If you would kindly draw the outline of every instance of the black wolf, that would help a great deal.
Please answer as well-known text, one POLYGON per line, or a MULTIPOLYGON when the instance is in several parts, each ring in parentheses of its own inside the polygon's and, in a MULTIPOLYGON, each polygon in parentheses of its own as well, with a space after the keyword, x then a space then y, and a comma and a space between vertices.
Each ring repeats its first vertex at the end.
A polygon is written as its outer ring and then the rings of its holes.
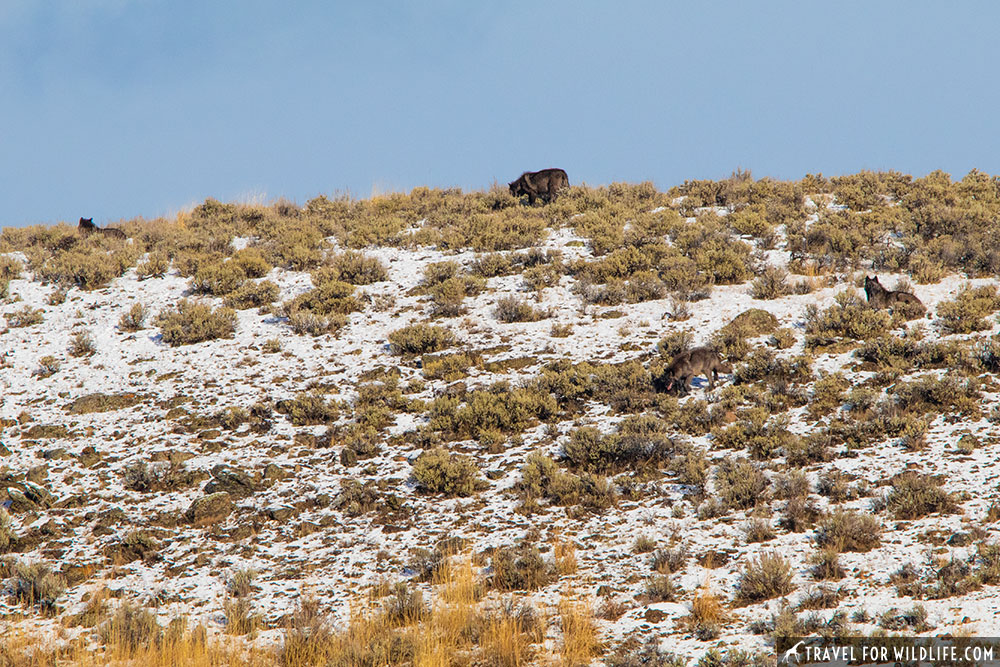
POLYGON ((902 291, 891 291, 882 286, 877 276, 873 278, 866 275, 864 287, 868 301, 873 308, 877 309, 890 308, 894 309, 901 308, 911 318, 923 316, 926 311, 925 307, 915 295, 902 291))
POLYGON ((84 236, 88 236, 94 233, 98 233, 108 237, 124 240, 127 238, 125 233, 122 230, 113 228, 100 228, 93 224, 92 218, 86 219, 81 217, 79 221, 78 228, 84 236))
POLYGON ((732 366, 724 361, 716 351, 704 347, 693 349, 683 353, 674 358, 664 371, 663 380, 667 382, 666 391, 670 391, 676 383, 680 385, 684 393, 689 392, 691 380, 697 375, 704 375, 708 381, 709 390, 714 389, 714 384, 718 377, 719 372, 730 373, 734 372, 732 366))
POLYGON ((525 172, 516 180, 508 184, 513 197, 519 198, 523 195, 528 195, 529 205, 534 205, 537 198, 541 198, 547 202, 551 202, 555 197, 558 191, 569 186, 568 176, 564 170, 556 168, 552 168, 534 172, 525 172))

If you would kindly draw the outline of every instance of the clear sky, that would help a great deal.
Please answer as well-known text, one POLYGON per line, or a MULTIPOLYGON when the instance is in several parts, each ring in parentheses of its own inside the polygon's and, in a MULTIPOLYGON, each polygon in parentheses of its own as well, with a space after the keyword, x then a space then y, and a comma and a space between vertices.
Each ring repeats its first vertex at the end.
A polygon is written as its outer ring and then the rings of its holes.
POLYGON ((573 184, 652 180, 661 189, 693 178, 722 178, 739 166, 759 177, 798 178, 807 173, 841 174, 866 169, 894 169, 920 176, 939 167, 959 178, 972 168, 1000 174, 1000 38, 1000 2, 828 2, 515 0, 504 2, 464 0, 392 1, 134 0, 0 0, 0 226, 93 217, 100 224, 130 217, 169 215, 211 197, 227 201, 290 199, 301 204, 320 193, 362 196, 421 185, 481 189, 515 179, 524 169, 565 168, 573 184))

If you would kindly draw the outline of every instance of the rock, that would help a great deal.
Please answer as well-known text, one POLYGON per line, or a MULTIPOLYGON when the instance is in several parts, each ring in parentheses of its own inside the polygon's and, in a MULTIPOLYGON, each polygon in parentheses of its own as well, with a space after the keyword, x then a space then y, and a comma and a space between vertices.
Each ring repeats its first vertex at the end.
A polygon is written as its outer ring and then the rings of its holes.
POLYGON ((19 489, 15 487, 7 487, 6 490, 7 495, 11 502, 10 511, 16 513, 32 512, 38 510, 38 506, 32 501, 19 489))
POLYGON ((266 465, 263 471, 263 479, 269 482, 277 481, 287 477, 287 473, 282 468, 272 463, 266 465))
POLYGON ((68 563, 63 565, 60 572, 66 578, 67 582, 70 586, 74 586, 90 578, 94 573, 100 569, 99 564, 95 562, 89 563, 68 563))
POLYGON ((322 530, 322 527, 315 523, 304 521, 294 526, 293 533, 296 539, 302 538, 322 530))
POLYGON ((37 505, 44 508, 49 508, 56 502, 56 498, 46 489, 38 484, 29 481, 23 482, 24 495, 30 500, 37 505))
POLYGON ((114 507, 101 512, 96 516, 97 522, 97 526, 108 528, 117 525, 124 525, 128 523, 127 516, 121 508, 114 507))
POLYGON ((351 467, 357 464, 358 458, 357 454, 353 449, 346 447, 340 451, 340 461, 343 466, 347 467, 351 467))
POLYGON ((56 506, 58 509, 76 509, 88 506, 92 501, 92 499, 80 494, 74 494, 60 499, 56 506))
POLYGON ((959 532, 954 534, 947 540, 947 544, 951 546, 961 547, 969 545, 973 542, 973 536, 967 532, 959 532))
POLYGON ((254 494, 257 490, 257 486, 251 477, 244 472, 237 469, 222 465, 216 465, 211 471, 213 478, 205 487, 205 493, 210 494, 221 492, 226 492, 235 498, 244 498, 254 494))
POLYGON ((27 480, 36 484, 40 484, 48 477, 48 466, 44 464, 32 467, 28 470, 25 476, 27 480))
POLYGON ((64 425, 37 425, 28 429, 21 434, 23 438, 35 440, 37 439, 66 438, 69 436, 69 432, 64 425))
POLYGON ((153 453, 149 458, 150 462, 165 461, 175 465, 179 465, 189 459, 194 457, 194 454, 187 452, 170 449, 166 450, 161 450, 153 453))
POLYGON ((46 460, 62 460, 71 458, 64 447, 58 447, 43 451, 43 458, 46 460))
POLYGON ((101 456, 93 446, 85 446, 77 456, 80 465, 88 468, 100 461, 101 456))
POLYGON ((185 518, 192 524, 199 527, 215 524, 225 520, 234 510, 232 498, 228 492, 221 491, 195 499, 185 513, 185 518))
POLYGON ((294 439, 294 443, 299 446, 302 446, 314 449, 318 447, 318 439, 314 434, 306 432, 295 433, 294 439))
POLYGON ((268 508, 265 512, 267 517, 273 520, 282 522, 286 521, 298 513, 296 509, 291 507, 283 506, 281 507, 276 507, 268 508))
POLYGON ((113 564, 125 564, 140 560, 148 564, 157 560, 159 545, 151 536, 144 532, 136 531, 128 534, 120 541, 108 546, 105 550, 105 554, 113 564))
POLYGON ((658 623, 662 621, 666 616, 664 612, 658 609, 654 608, 648 608, 644 614, 644 618, 647 622, 652 623, 658 623))

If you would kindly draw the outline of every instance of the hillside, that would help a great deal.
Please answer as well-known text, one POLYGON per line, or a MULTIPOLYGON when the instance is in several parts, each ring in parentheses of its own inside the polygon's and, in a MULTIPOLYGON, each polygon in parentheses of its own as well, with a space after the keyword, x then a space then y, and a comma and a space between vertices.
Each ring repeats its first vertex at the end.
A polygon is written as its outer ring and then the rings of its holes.
POLYGON ((62 225, 4 230, 0 240, 0 499, 4 623, 50 648, 69 641, 87 652, 106 645, 126 654, 166 631, 257 646, 256 664, 364 664, 363 654, 419 664, 526 664, 534 662, 637 664, 640 655, 701 660, 714 649, 731 665, 767 661, 775 635, 894 632, 999 634, 998 456, 1000 180, 975 171, 957 181, 939 171, 918 180, 896 172, 780 182, 739 173, 724 181, 691 181, 662 193, 648 184, 570 188, 552 204, 528 207, 501 190, 471 193, 423 189, 359 201, 318 197, 303 206, 205 203, 173 219, 120 221, 127 241, 62 225), (666 390, 663 369, 680 351, 712 346, 735 367, 710 390, 700 375, 688 395, 666 390), (877 275, 885 287, 915 293, 927 312, 872 308, 865 299, 864 277, 877 275), (353 659, 339 658, 350 618, 392 629, 393 648, 351 635, 353 659), (441 630, 457 581, 468 583, 460 630, 441 630), (322 651, 291 655, 290 642, 322 637, 322 651), (144 638, 123 649, 121 634, 144 638))

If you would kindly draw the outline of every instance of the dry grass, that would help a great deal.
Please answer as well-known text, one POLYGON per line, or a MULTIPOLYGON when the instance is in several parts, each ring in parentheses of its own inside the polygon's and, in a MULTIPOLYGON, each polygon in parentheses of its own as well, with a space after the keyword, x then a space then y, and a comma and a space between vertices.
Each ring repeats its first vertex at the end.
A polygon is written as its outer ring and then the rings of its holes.
POLYGON ((557 572, 561 575, 570 575, 576 573, 578 567, 578 563, 576 553, 576 548, 572 541, 559 541, 555 543, 553 550, 554 563, 557 572))
MULTIPOLYGON (((392 595, 387 607, 372 599, 356 602, 347 627, 337 628, 313 597, 303 597, 298 608, 287 620, 281 646, 262 648, 251 641, 260 619, 209 638, 202 626, 189 627, 185 619, 179 617, 163 628, 149 610, 125 603, 110 615, 107 595, 99 595, 87 626, 100 628, 101 645, 90 644, 87 634, 69 642, 25 631, 15 625, 5 629, 0 642, 0 664, 9 667, 124 665, 165 666, 170 665, 234 665, 238 667, 316 667, 323 665, 354 666, 403 664, 432 667, 455 665, 460 655, 462 663, 509 667, 534 664, 588 665, 602 650, 590 601, 571 600, 566 593, 552 612, 561 629, 561 640, 550 651, 543 650, 544 628, 551 623, 521 596, 507 596, 499 601, 484 602, 481 598, 483 587, 478 578, 471 553, 450 558, 437 571, 432 582, 435 595, 428 613, 417 618, 399 618, 391 611, 392 595)), ((226 612, 242 619, 252 616, 252 611, 231 609, 242 598, 229 599, 226 612)))
POLYGON ((597 656, 601 654, 603 648, 598 638, 592 605, 589 601, 574 601, 565 597, 559 601, 558 608, 562 633, 562 640, 560 645, 559 662, 565 667, 572 667, 589 664, 597 656))
POLYGON ((126 667, 138 665, 145 667, 174 667, 180 665, 195 667, 216 667, 223 664, 232 667, 270 667, 279 665, 274 651, 257 648, 240 640, 206 639, 203 628, 197 627, 193 630, 164 636, 162 640, 139 646, 132 646, 124 635, 111 635, 107 646, 97 648, 87 643, 85 638, 65 643, 14 627, 4 628, 0 644, 0 663, 6 667, 126 667))
POLYGON ((716 627, 728 621, 729 615, 721 598, 706 585, 697 590, 691 604, 691 614, 683 620, 684 624, 692 628, 707 627, 716 627))

